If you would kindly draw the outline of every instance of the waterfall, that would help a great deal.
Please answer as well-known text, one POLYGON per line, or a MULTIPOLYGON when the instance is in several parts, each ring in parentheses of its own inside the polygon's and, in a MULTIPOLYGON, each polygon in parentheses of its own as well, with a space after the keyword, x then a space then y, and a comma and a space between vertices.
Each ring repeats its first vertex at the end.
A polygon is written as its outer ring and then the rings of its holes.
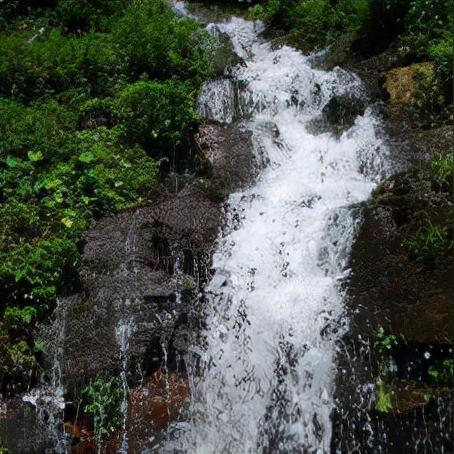
POLYGON ((52 349, 52 364, 48 376, 44 374, 40 380, 40 385, 27 394, 22 397, 23 401, 29 403, 35 407, 37 414, 37 418, 38 424, 42 427, 43 435, 51 441, 53 446, 53 451, 57 454, 63 454, 68 452, 68 440, 63 428, 65 404, 65 391, 61 382, 62 374, 62 361, 64 353, 64 343, 66 331, 68 300, 58 298, 55 313, 55 319, 50 329, 54 335, 55 342, 52 349))
POLYGON ((252 186, 230 196, 226 204, 224 227, 220 233, 213 259, 214 276, 206 289, 206 327, 199 345, 193 345, 192 350, 198 362, 188 365, 192 393, 187 422, 174 424, 171 428, 172 435, 163 448, 163 452, 220 453, 320 453, 329 451, 332 431, 330 416, 334 405, 333 398, 337 343, 349 325, 344 316, 342 284, 348 274, 347 263, 357 221, 352 207, 368 198, 376 183, 386 170, 387 150, 380 138, 380 122, 370 107, 340 137, 328 132, 315 134, 309 126, 333 96, 363 97, 362 83, 356 76, 339 68, 327 72, 314 68, 310 58, 287 46, 276 49, 260 38, 262 24, 237 18, 216 25, 217 29, 229 35, 234 50, 245 62, 230 70, 230 83, 208 82, 202 91, 200 111, 228 123, 236 116, 226 110, 234 101, 223 96, 232 96, 233 86, 244 120, 235 126, 251 130, 257 161, 266 163, 252 186))

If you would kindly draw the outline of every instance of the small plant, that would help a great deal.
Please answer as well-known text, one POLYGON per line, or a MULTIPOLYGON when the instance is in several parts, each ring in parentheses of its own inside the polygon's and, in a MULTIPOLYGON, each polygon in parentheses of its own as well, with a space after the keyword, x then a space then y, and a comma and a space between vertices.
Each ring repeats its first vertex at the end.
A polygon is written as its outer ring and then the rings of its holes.
POLYGON ((85 387, 82 394, 86 396, 88 401, 84 408, 85 412, 93 415, 94 429, 94 433, 98 444, 106 436, 112 433, 122 425, 122 417, 120 404, 124 396, 121 380, 116 376, 107 381, 98 378, 85 387))
POLYGON ((386 335, 383 327, 380 326, 376 334, 376 340, 374 344, 374 346, 379 348, 380 351, 388 351, 398 344, 398 339, 396 335, 394 335, 390 334, 386 335))
POLYGON ((435 225, 427 218, 423 226, 423 227, 419 229, 417 233, 402 242, 402 245, 411 253, 418 256, 423 256, 442 252, 446 250, 451 249, 453 245, 451 241, 448 240, 443 229, 435 225))
POLYGON ((440 363, 429 367, 428 372, 429 375, 433 381, 439 384, 443 384, 448 386, 452 385, 454 378, 454 361, 451 359, 445 359, 440 363))
POLYGON ((9 449, 5 447, 1 438, 0 439, 0 454, 9 454, 9 449))
POLYGON ((432 170, 434 174, 437 181, 442 182, 447 181, 452 174, 454 169, 454 153, 452 152, 447 154, 441 155, 443 154, 438 154, 433 158, 431 159, 430 164, 432 170))
POLYGON ((376 381, 376 409, 381 412, 388 412, 392 410, 392 403, 391 399, 392 389, 390 385, 386 383, 386 378, 389 372, 389 366, 391 358, 391 350, 398 345, 398 336, 391 334, 387 334, 381 325, 376 332, 374 346, 377 350, 378 375, 376 381))
POLYGON ((386 413, 390 412, 393 409, 391 397, 391 387, 384 382, 380 377, 377 381, 377 386, 376 399, 377 397, 376 405, 376 409, 381 412, 386 413))

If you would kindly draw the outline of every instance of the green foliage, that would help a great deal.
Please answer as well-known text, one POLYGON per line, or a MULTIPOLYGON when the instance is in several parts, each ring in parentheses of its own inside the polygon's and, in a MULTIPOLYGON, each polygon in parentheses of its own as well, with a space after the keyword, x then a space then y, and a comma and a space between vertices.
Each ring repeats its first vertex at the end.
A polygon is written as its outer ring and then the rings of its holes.
POLYGON ((442 86, 446 102, 451 103, 453 99, 453 84, 454 40, 451 34, 447 33, 445 37, 440 41, 433 44, 428 48, 428 53, 435 63, 435 76, 442 86))
POLYGON ((90 29, 103 30, 108 30, 112 22, 112 18, 122 12, 129 2, 129 0, 58 0, 55 10, 56 18, 66 31, 73 32, 79 32, 86 31, 90 29))
POLYGON ((454 363, 453 359, 444 359, 443 361, 439 361, 436 365, 431 365, 428 370, 428 373, 430 377, 435 383, 439 385, 452 386, 454 379, 454 363))
POLYGON ((13 380, 13 388, 20 388, 29 385, 30 376, 36 364, 35 353, 28 343, 23 337, 11 342, 7 327, 0 321, 0 358, 2 359, 0 363, 0 381, 2 393, 8 391, 8 388, 4 386, 4 381, 7 379, 13 380))
POLYGON ((3 440, 0 437, 0 454, 9 454, 10 451, 9 450, 4 444, 3 440))
POLYGON ((380 326, 376 334, 376 339, 373 345, 378 348, 380 352, 390 351, 394 347, 398 345, 398 336, 391 334, 386 334, 383 327, 380 326))
POLYGON ((94 430, 98 443, 106 436, 110 434, 120 427, 122 422, 121 403, 124 396, 121 380, 117 377, 113 377, 108 381, 98 378, 85 387, 82 394, 85 395, 88 402, 84 408, 85 412, 93 415, 94 426, 94 430))
POLYGON ((433 224, 430 219, 425 219, 425 220, 421 228, 411 237, 403 241, 402 245, 412 254, 423 257, 426 256, 445 252, 453 247, 453 242, 448 239, 446 231, 438 226, 433 224))
POLYGON ((339 0, 334 3, 329 0, 294 0, 289 2, 282 0, 270 0, 263 5, 256 5, 250 9, 250 15, 271 24, 277 24, 286 30, 297 34, 304 48, 319 48, 331 43, 335 38, 341 34, 356 32, 368 13, 368 0, 359 0, 354 2, 347 0, 339 0))
POLYGON ((442 183, 446 181, 451 180, 454 170, 454 153, 452 152, 447 154, 438 154, 430 160, 430 166, 434 175, 438 182, 442 183))
POLYGON ((82 262, 82 234, 93 220, 153 199, 157 192, 157 175, 162 158, 172 156, 177 148, 181 154, 184 135, 197 121, 195 109, 200 83, 212 74, 212 56, 217 49, 215 40, 193 20, 176 18, 165 0, 14 0, 0 3, 0 12, 6 20, 0 21, 0 193, 0 285, 3 291, 0 313, 10 329, 3 333, 7 338, 0 349, 1 387, 10 370, 10 379, 18 371, 29 374, 25 360, 16 368, 21 354, 28 358, 44 350, 44 346, 33 340, 34 325, 52 311, 56 297, 80 290, 78 271, 82 262))
POLYGON ((114 27, 114 39, 121 57, 121 61, 126 63, 128 73, 136 80, 145 74, 154 79, 163 79, 174 77, 200 82, 212 74, 211 54, 212 48, 210 39, 207 34, 194 20, 176 18, 166 2, 162 0, 136 0, 130 5, 125 14, 114 27))
POLYGON ((165 82, 153 81, 140 81, 127 86, 120 96, 119 103, 119 116, 126 126, 126 132, 129 140, 140 144, 146 148, 157 148, 161 147, 168 148, 179 144, 182 138, 182 132, 196 123, 196 116, 191 89, 189 85, 171 79, 165 82))
POLYGON ((37 315, 37 308, 30 306, 26 306, 21 309, 15 306, 5 308, 4 317, 5 323, 12 324, 24 324, 29 325, 32 321, 37 315))
POLYGON ((0 52, 2 56, 0 63, 0 95, 9 96, 21 101, 30 102, 42 96, 60 94, 62 99, 82 97, 108 92, 113 83, 113 79, 117 70, 117 55, 108 35, 88 33, 80 37, 65 36, 57 29, 45 29, 42 34, 39 30, 20 30, 11 34, 0 34, 0 52))
POLYGON ((443 94, 443 90, 432 69, 425 69, 421 68, 413 74, 414 93, 411 105, 414 114, 413 117, 420 127, 427 128, 431 128, 441 123, 445 117, 445 98, 443 94))
POLYGON ((406 27, 409 32, 415 34, 422 34, 430 41, 441 37, 445 30, 447 30, 449 25, 449 13, 452 12, 452 0, 412 0, 411 5, 405 18, 406 27))
POLYGON ((390 386, 383 381, 380 377, 377 381, 376 394, 376 409, 381 412, 387 413, 393 410, 391 395, 392 391, 390 386))

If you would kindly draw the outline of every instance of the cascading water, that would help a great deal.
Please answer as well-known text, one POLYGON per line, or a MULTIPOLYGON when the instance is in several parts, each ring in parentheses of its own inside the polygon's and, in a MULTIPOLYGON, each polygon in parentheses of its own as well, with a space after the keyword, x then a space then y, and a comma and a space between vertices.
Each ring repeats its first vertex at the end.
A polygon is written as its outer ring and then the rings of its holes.
MULTIPOLYGON (((380 124, 370 108, 357 118, 353 126, 338 138, 329 133, 314 135, 309 127, 310 122, 321 115, 323 108, 333 96, 345 95, 357 97, 362 95, 362 86, 357 77, 338 68, 329 72, 313 69, 310 58, 287 46, 273 50, 269 43, 260 40, 261 24, 236 18, 215 26, 230 37, 235 51, 245 62, 231 70, 234 84, 222 92, 230 97, 232 86, 243 87, 236 93, 238 105, 249 118, 237 126, 251 130, 257 159, 265 165, 253 186, 241 192, 232 194, 226 204, 225 223, 213 259, 214 276, 207 288, 206 327, 201 344, 192 348, 200 364, 188 364, 192 392, 188 421, 171 427, 173 438, 162 449, 169 452, 214 453, 265 453, 328 452, 331 440, 330 414, 333 408, 333 384, 336 372, 336 344, 344 331, 341 283, 347 273, 346 267, 356 223, 350 207, 368 198, 378 178, 384 171, 387 151, 377 134, 380 124)), ((218 89, 220 83, 208 83, 202 93, 200 111, 223 117, 213 119, 227 122, 234 117, 225 112, 232 101, 209 91, 218 89)))
POLYGON ((53 348, 52 363, 48 376, 42 377, 40 386, 34 389, 31 393, 24 396, 22 401, 31 403, 36 409, 38 422, 42 427, 44 437, 49 439, 53 446, 53 451, 57 454, 62 454, 68 451, 67 437, 63 429, 64 414, 65 406, 64 389, 61 382, 62 373, 61 366, 64 353, 64 342, 66 330, 67 316, 67 301, 61 299, 57 301, 57 308, 55 312, 55 319, 51 328, 55 336, 55 343, 53 348))

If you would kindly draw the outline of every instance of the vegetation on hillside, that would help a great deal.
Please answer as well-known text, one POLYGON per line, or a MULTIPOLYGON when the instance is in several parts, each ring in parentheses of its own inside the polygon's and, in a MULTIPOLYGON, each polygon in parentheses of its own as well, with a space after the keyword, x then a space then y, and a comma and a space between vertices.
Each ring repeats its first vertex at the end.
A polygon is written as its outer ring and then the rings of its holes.
POLYGON ((0 332, 0 388, 5 391, 8 383, 16 382, 16 389, 29 385, 39 355, 44 347, 34 338, 34 327, 36 322, 48 316, 58 296, 72 292, 79 287, 78 271, 82 261, 82 233, 93 220, 154 198, 157 190, 156 178, 161 163, 169 159, 178 150, 184 152, 186 135, 197 123, 195 103, 201 83, 212 74, 211 56, 217 45, 194 20, 177 18, 164 0, 52 0, 0 2, 0 216, 0 285, 2 289, 0 332))
POLYGON ((251 15, 264 21, 271 26, 281 29, 290 35, 291 41, 306 51, 319 49, 331 44, 341 36, 349 35, 351 39, 351 51, 363 57, 369 56, 383 51, 393 42, 397 42, 400 48, 411 54, 410 58, 416 61, 431 60, 435 61, 434 83, 442 87, 446 103, 452 103, 453 71, 453 23, 454 5, 453 0, 278 0, 267 0, 251 8, 251 15))

